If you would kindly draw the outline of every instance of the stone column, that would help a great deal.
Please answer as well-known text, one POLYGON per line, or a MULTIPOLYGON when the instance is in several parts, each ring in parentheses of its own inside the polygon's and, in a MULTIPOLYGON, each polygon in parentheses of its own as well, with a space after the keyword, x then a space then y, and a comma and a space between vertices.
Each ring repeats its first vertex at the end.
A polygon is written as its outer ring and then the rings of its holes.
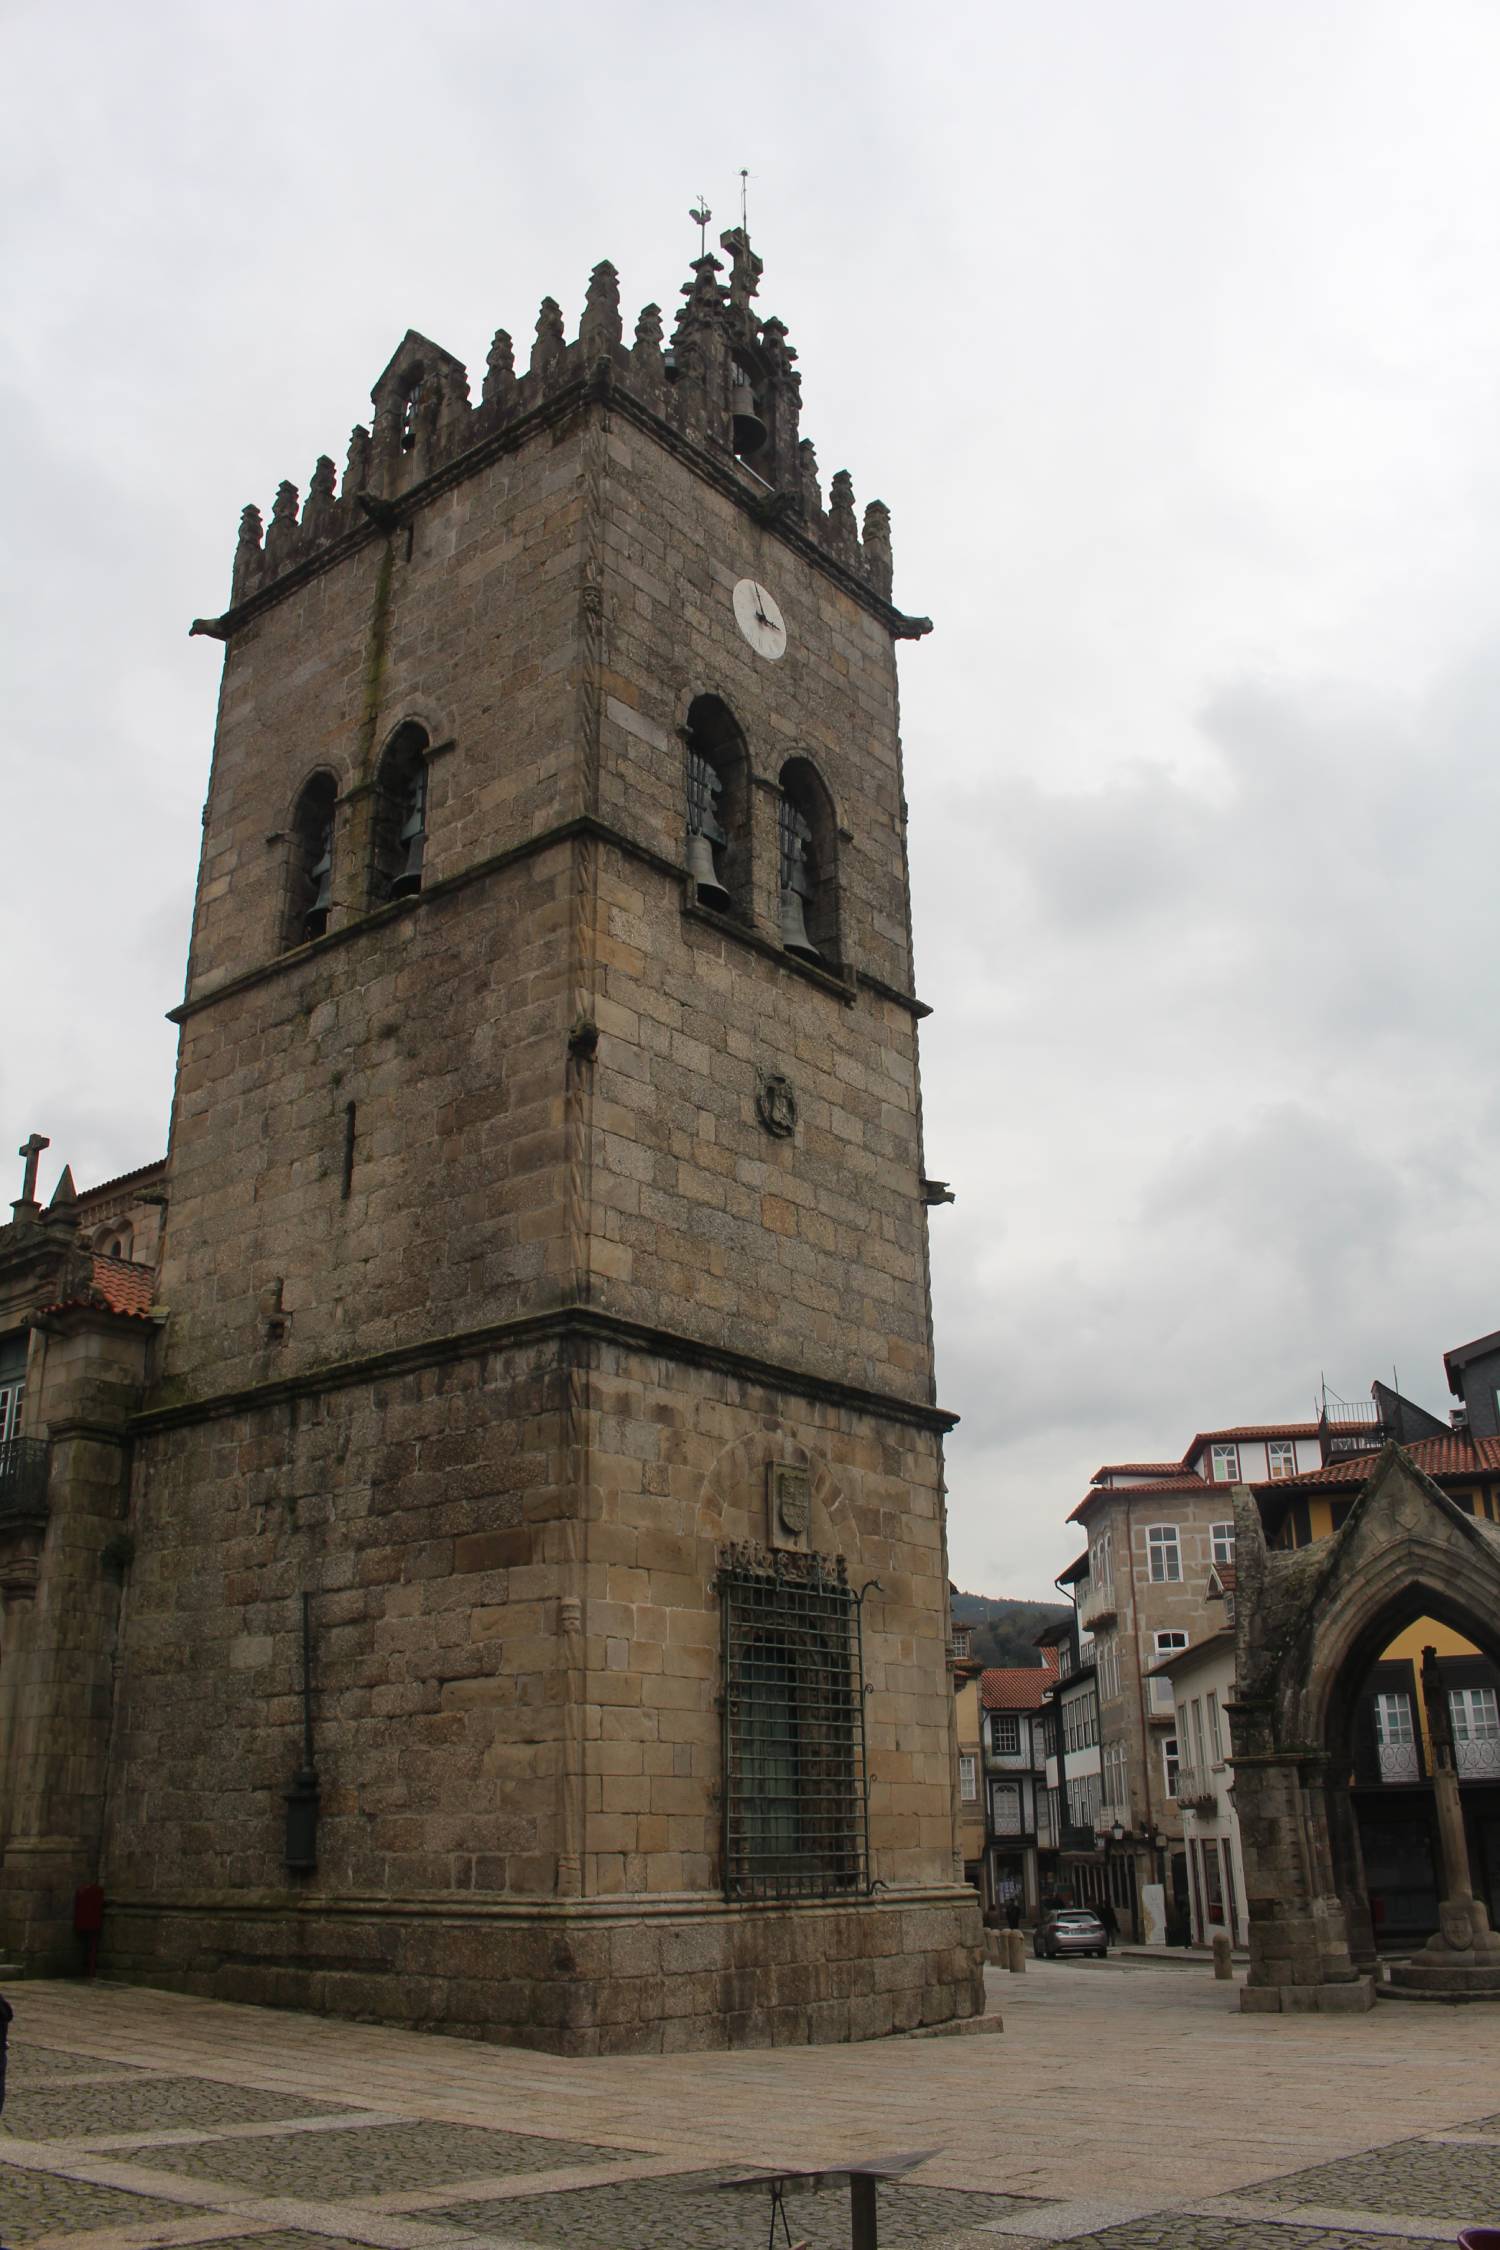
POLYGON ((1442 1892, 1438 1930, 1411 1962, 1394 1966, 1391 1975, 1392 1988, 1409 1996, 1500 1997, 1500 1937, 1491 1929, 1485 1904, 1474 1896, 1451 1720, 1434 1647, 1427 1647, 1422 1654, 1421 1681, 1433 1762, 1433 1785, 1440 1844, 1442 1892))

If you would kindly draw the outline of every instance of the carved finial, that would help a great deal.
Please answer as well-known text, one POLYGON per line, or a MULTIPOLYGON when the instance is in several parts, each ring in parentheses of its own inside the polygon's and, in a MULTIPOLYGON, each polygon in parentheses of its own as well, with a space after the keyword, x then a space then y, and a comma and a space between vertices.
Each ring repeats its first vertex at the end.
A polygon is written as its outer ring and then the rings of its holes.
POLYGON ((348 502, 368 485, 370 468, 371 434, 368 428, 358 423, 351 431, 341 497, 348 502))
POLYGON ((310 481, 302 518, 303 529, 316 537, 327 529, 336 506, 336 472, 332 458, 322 454, 318 459, 310 481))
POLYGON ((566 348, 562 315, 558 303, 549 296, 543 299, 536 324, 536 336, 530 359, 530 371, 535 376, 544 376, 562 356, 566 348))
POLYGON ((65 1164, 50 1201, 49 1210, 62 1210, 76 1202, 77 1192, 70 1165, 65 1164))
POLYGON ((251 503, 242 510, 232 575, 231 602, 242 599, 260 573, 263 550, 263 521, 260 508, 251 503))
POLYGON ((863 544, 867 573, 876 590, 889 597, 892 583, 892 554, 890 514, 885 502, 875 499, 866 506, 863 521, 863 544))
POLYGON ((858 550, 858 536, 852 478, 847 470, 839 470, 833 477, 830 489, 829 527, 835 549, 851 558, 858 550))
POLYGON ((763 270, 763 261, 751 250, 747 233, 742 226, 725 232, 720 238, 720 244, 731 256, 731 277, 729 285, 729 302, 732 309, 743 312, 757 293, 760 275, 763 270))
POLYGON ((487 358, 486 372, 482 389, 482 405, 498 406, 507 400, 514 384, 514 355, 512 339, 508 331, 501 327, 496 332, 487 358))
POLYGON ((665 366, 662 348, 662 321, 661 308, 653 302, 643 308, 637 320, 631 355, 632 372, 640 387, 652 394, 659 392, 664 380, 665 366))
POLYGON ((279 485, 265 542, 265 557, 273 568, 281 567, 289 558, 297 543, 299 494, 297 487, 287 479, 279 485))
POLYGON ((798 448, 799 478, 804 509, 810 518, 820 516, 824 510, 815 447, 810 439, 802 439, 798 448))
POLYGON ((587 358, 608 351, 621 343, 623 331, 619 306, 618 272, 610 261, 605 260, 596 265, 591 274, 579 336, 587 358))

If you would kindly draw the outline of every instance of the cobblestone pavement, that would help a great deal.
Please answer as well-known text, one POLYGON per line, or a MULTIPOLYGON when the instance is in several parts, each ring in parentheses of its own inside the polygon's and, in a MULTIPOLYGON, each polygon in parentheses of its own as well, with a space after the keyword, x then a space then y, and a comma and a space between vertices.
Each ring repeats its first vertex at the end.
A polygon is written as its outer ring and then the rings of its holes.
MULTIPOLYGON (((1033 2250, 1054 2242, 1085 2250, 1448 2250, 1461 2224, 1500 2221, 1500 2114, 1468 2115, 1500 2081, 1500 2010, 1377 2011, 1361 2018, 1245 2018, 1222 1988, 1183 1970, 1062 1963, 1004 1980, 1004 2037, 879 2041, 868 2046, 578 2062, 403 2032, 105 1986, 19 1985, 9 2102, 0 2125, 0 2244, 7 2250, 764 2250, 769 2198, 710 2190, 725 2171, 929 2147, 938 2151, 912 2180, 880 2189, 880 2239, 890 2250, 1033 2250)), ((791 2226, 817 2250, 848 2243, 847 2191, 836 2185, 790 2197, 791 2226)))

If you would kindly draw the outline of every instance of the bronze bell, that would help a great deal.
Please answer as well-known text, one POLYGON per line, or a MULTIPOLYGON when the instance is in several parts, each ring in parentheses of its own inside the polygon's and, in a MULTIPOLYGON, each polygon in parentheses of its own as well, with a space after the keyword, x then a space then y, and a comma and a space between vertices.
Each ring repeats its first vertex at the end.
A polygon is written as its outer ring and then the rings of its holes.
POLYGON ((303 937, 306 942, 321 937, 327 930, 331 905, 331 874, 333 859, 333 823, 329 819, 320 831, 318 855, 308 870, 308 879, 314 884, 314 894, 304 918, 303 937))
POLYGON ((807 932, 804 902, 814 896, 814 885, 808 863, 808 849, 813 834, 809 823, 788 797, 783 796, 778 807, 781 865, 781 944, 791 954, 818 963, 823 958, 807 932))
POLYGON ((726 911, 733 905, 730 895, 720 881, 715 860, 713 843, 706 833, 692 833, 687 840, 687 861, 689 876, 694 885, 697 900, 719 911, 726 911))
POLYGON ((760 413, 751 381, 743 369, 736 368, 731 394, 732 438, 734 451, 741 456, 757 453, 766 443, 769 435, 768 428, 760 413))
POLYGON ((421 890, 425 839, 426 772, 419 766, 407 787, 399 839, 403 854, 402 866, 390 884, 388 897, 395 899, 414 895, 421 890))

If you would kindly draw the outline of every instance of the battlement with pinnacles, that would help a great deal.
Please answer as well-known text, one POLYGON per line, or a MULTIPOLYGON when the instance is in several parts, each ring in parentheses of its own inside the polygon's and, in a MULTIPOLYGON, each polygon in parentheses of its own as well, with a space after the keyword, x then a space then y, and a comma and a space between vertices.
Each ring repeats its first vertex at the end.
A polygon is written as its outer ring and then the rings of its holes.
POLYGON ((870 501, 858 523, 851 475, 837 471, 824 504, 813 445, 800 435, 800 377, 784 323, 753 310, 762 265, 741 228, 720 237, 731 266, 706 253, 694 261, 670 342, 664 345, 661 307, 649 303, 640 313, 631 345, 624 342, 616 268, 606 260, 593 269, 577 337, 567 342, 561 309, 550 296, 542 302, 527 370, 518 374, 510 333, 498 330, 490 349, 479 403, 471 404, 468 371, 455 356, 410 330, 372 389, 372 425, 353 430, 341 485, 327 454, 315 466, 304 502, 291 481, 280 483, 268 529, 254 504, 243 510, 233 573, 231 607, 223 618, 196 621, 192 630, 225 639, 248 606, 252 611, 303 576, 336 560, 347 544, 403 521, 411 503, 466 476, 572 410, 582 396, 604 396, 695 457, 696 465, 877 607, 897 637, 914 637, 930 627, 891 608, 892 557, 889 512, 881 500, 870 501))

